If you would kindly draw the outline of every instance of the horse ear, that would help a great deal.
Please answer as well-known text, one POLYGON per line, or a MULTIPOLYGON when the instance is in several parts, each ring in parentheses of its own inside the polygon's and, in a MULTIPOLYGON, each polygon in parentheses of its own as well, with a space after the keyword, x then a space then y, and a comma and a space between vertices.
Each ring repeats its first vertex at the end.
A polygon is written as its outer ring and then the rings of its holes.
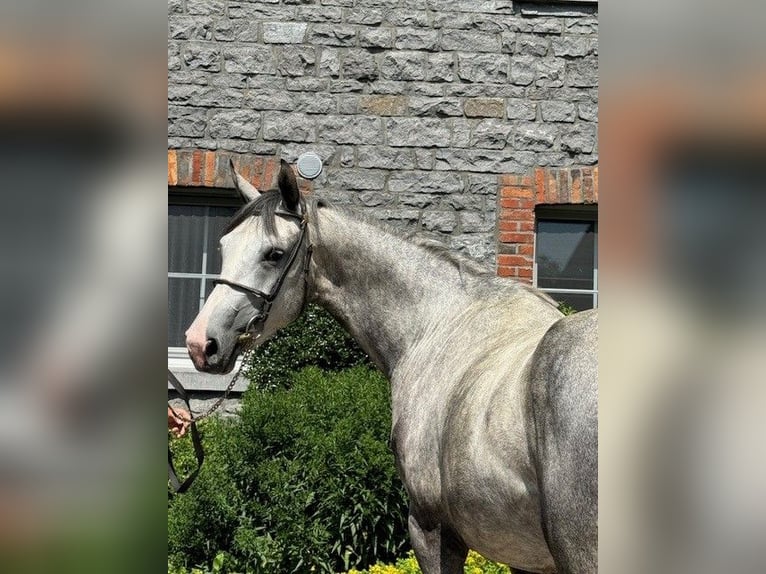
POLYGON ((236 189, 245 202, 247 203, 256 199, 260 194, 259 190, 238 173, 235 168, 233 159, 230 158, 229 162, 233 180, 236 189))
POLYGON ((295 211, 299 203, 299 191, 297 181, 293 170, 285 160, 280 160, 280 170, 278 178, 278 186, 285 206, 291 211, 295 211))

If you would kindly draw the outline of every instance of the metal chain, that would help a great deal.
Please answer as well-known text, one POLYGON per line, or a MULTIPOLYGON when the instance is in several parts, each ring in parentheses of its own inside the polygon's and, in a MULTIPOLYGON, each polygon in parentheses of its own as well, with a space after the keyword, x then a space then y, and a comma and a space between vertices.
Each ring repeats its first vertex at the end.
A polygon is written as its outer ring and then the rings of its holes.
POLYGON ((198 423, 211 415, 227 400, 229 395, 236 383, 240 378, 246 364, 252 356, 254 349, 252 342, 252 338, 243 336, 239 339, 245 341, 245 347, 243 351, 240 365, 237 371, 233 376, 222 396, 217 399, 207 410, 198 416, 193 416, 190 412, 191 418, 182 415, 176 411, 171 407, 176 417, 187 423, 198 423))

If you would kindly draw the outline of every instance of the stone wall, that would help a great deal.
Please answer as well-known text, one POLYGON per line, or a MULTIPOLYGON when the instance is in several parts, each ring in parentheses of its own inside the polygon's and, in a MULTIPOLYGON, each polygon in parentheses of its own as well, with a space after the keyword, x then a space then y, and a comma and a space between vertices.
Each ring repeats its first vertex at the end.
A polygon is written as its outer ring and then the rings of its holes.
POLYGON ((502 0, 267 0, 259 2, 236 0, 169 0, 168 83, 168 149, 213 150, 282 157, 292 162, 304 151, 313 150, 325 160, 325 169, 313 188, 334 203, 361 206, 377 217, 436 237, 478 259, 493 261, 497 253, 496 205, 501 174, 529 175, 535 168, 591 166, 597 163, 597 17, 595 4, 527 3, 502 0))

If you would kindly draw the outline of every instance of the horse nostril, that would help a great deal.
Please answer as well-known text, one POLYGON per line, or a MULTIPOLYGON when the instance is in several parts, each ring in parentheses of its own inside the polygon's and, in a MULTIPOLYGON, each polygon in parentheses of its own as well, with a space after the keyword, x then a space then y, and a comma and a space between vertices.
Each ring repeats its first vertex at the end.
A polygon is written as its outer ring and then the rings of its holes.
POLYGON ((208 357, 215 355, 218 351, 218 347, 217 343, 215 339, 208 339, 205 348, 205 355, 208 357))

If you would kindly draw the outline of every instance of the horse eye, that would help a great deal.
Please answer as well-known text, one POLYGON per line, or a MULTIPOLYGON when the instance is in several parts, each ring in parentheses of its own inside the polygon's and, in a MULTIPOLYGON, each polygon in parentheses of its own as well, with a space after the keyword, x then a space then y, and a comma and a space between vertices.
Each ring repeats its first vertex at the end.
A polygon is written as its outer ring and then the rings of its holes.
POLYGON ((277 262, 283 257, 284 253, 281 249, 271 249, 267 254, 265 260, 272 262, 277 262))

